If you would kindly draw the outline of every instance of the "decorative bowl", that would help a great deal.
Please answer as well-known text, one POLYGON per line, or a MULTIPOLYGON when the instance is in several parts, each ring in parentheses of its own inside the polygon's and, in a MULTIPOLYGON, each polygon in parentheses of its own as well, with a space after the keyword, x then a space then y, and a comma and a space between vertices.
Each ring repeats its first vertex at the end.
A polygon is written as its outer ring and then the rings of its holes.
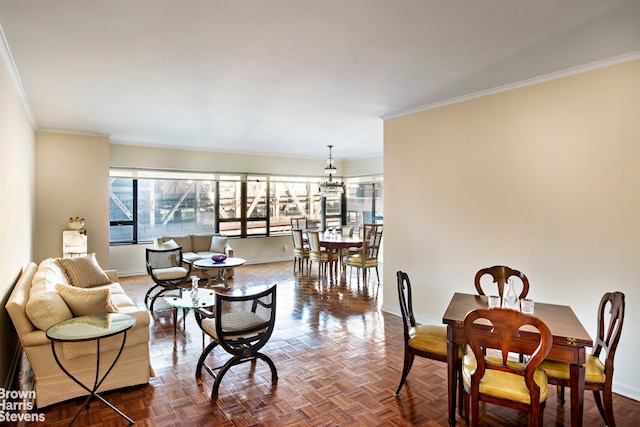
POLYGON ((76 217, 74 218, 69 218, 68 224, 68 228, 71 229, 75 230, 79 230, 83 228, 85 224, 84 223, 84 218, 76 217))
POLYGON ((224 261, 227 257, 226 255, 222 254, 217 254, 212 256, 212 260, 216 263, 220 263, 224 261))

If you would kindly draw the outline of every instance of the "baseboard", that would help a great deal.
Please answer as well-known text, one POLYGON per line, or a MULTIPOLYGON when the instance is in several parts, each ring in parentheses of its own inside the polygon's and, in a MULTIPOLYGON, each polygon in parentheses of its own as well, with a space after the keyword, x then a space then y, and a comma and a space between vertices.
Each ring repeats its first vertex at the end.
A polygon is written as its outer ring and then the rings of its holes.
POLYGON ((624 384, 620 384, 619 382, 614 382, 611 390, 615 393, 634 400, 640 401, 640 390, 637 386, 633 386, 624 384))

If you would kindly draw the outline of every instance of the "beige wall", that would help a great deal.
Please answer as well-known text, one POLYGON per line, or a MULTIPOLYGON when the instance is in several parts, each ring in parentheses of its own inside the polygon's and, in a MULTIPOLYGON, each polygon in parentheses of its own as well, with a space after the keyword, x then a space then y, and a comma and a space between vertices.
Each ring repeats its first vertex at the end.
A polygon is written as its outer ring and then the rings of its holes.
POLYGON ((2 200, 2 212, 0 223, 0 241, 5 242, 0 259, 0 387, 8 387, 7 381, 18 349, 18 341, 7 313, 4 307, 12 289, 23 268, 33 258, 34 228, 35 224, 34 161, 34 134, 32 125, 4 62, 0 62, 0 153, 0 200, 2 200))
POLYGON ((37 132, 36 137, 36 171, 37 217, 36 232, 37 236, 35 258, 38 262, 48 257, 62 256, 62 232, 67 226, 69 218, 78 216, 84 218, 88 241, 88 251, 96 253, 97 260, 103 268, 109 268, 109 184, 108 180, 109 162, 109 139, 104 136, 75 135, 37 132))
POLYGON ((420 320, 441 323, 442 315, 454 291, 474 293, 473 278, 478 269, 500 263, 525 271, 531 282, 530 295, 534 300, 571 305, 589 332, 595 334, 597 305, 604 291, 625 291, 628 307, 622 339, 616 357, 615 392, 640 399, 640 376, 635 355, 640 351, 640 314, 633 309, 640 298, 640 175, 638 169, 640 158, 640 61, 634 61, 384 121, 385 208, 384 309, 398 313, 395 279, 396 270, 408 271, 414 287, 414 307, 420 320))

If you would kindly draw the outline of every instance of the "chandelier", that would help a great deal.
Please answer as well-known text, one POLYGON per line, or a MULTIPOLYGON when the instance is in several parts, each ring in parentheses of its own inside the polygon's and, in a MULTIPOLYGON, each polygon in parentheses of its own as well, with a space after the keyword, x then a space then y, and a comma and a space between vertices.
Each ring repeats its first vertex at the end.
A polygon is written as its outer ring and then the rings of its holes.
POLYGON ((322 196, 325 197, 331 195, 341 195, 344 191, 343 183, 338 181, 333 181, 333 175, 337 172, 332 155, 332 151, 333 145, 328 145, 329 151, 329 157, 327 161, 327 165, 325 168, 325 173, 329 176, 328 180, 320 184, 319 187, 322 196))

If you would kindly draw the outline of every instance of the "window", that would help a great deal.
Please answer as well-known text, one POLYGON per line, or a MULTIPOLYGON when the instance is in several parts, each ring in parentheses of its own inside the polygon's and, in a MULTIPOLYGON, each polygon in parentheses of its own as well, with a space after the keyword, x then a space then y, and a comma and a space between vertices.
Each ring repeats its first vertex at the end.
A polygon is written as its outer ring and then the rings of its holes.
POLYGON ((269 219, 270 217, 270 234, 281 234, 290 232, 291 226, 291 219, 303 217, 307 218, 309 228, 317 228, 320 222, 321 213, 320 210, 320 202, 321 198, 318 189, 318 181, 307 178, 291 177, 271 177, 270 182, 269 202, 270 208, 269 219))
MULTIPOLYGON (((245 237, 285 234, 290 231, 292 217, 308 217, 310 227, 319 228, 322 220, 321 199, 318 189, 320 178, 306 177, 288 177, 238 174, 217 174, 111 169, 110 174, 110 244, 132 244, 151 241, 157 236, 219 232, 228 236, 245 237)), ((328 223, 339 225, 342 208, 339 200, 326 200, 328 223)))
POLYGON ((383 218, 383 175, 378 176, 350 178, 346 180, 346 185, 347 211, 345 217, 345 223, 348 225, 353 225, 356 231, 361 224, 370 223, 382 222, 383 218))

